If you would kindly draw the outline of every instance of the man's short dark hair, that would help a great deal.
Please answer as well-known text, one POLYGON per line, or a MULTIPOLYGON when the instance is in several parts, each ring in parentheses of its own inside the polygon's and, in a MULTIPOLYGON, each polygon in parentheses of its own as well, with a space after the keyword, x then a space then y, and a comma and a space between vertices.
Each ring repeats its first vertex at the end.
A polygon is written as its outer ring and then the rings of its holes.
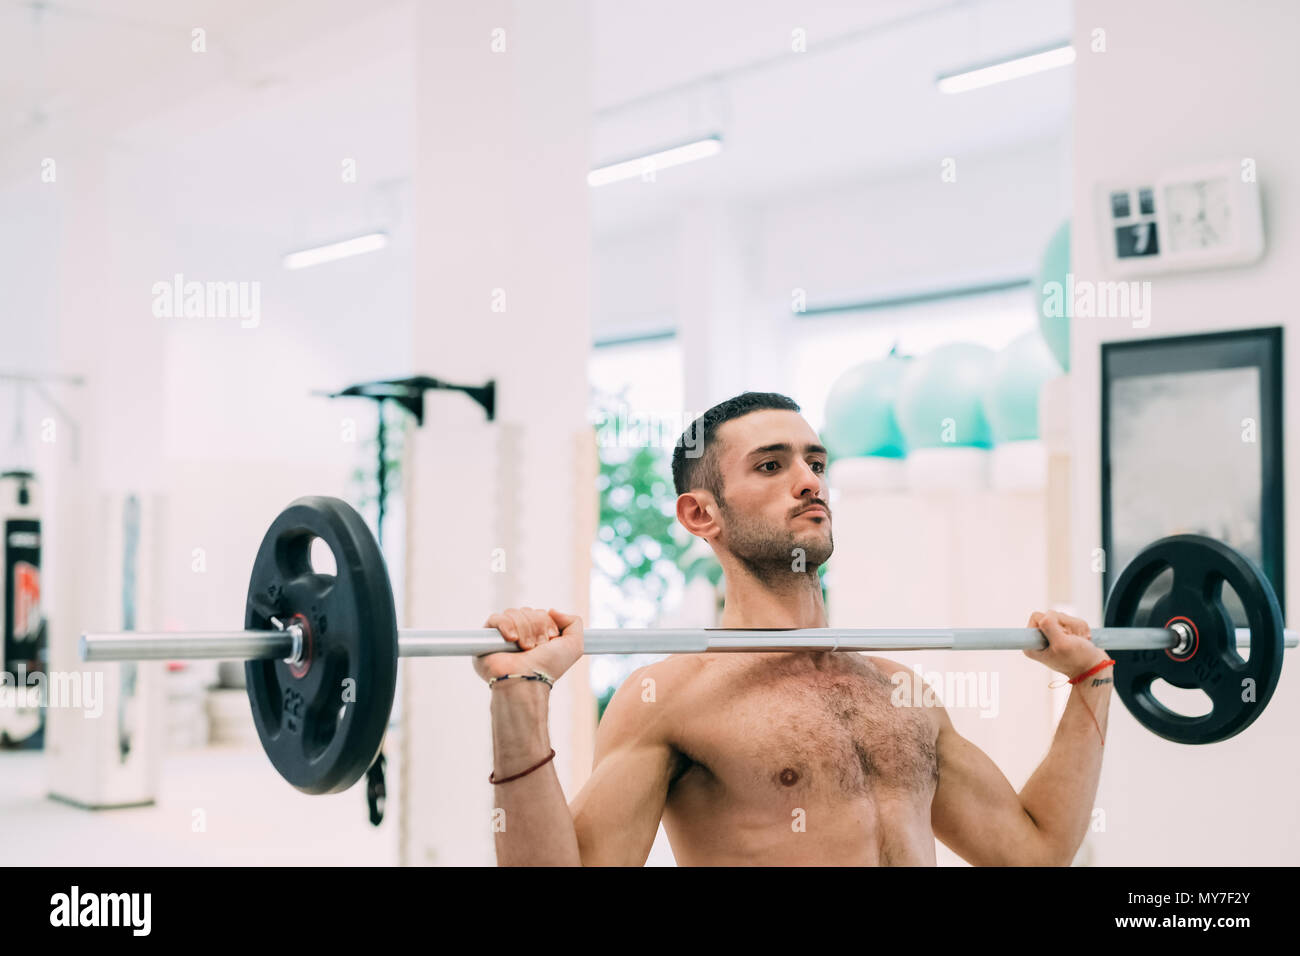
POLYGON ((726 422, 755 411, 771 409, 800 412, 800 406, 787 396, 770 392, 745 392, 715 405, 694 421, 679 438, 674 448, 672 460, 672 474, 676 493, 680 495, 701 486, 722 502, 723 478, 719 463, 719 448, 716 436, 718 428, 726 422))

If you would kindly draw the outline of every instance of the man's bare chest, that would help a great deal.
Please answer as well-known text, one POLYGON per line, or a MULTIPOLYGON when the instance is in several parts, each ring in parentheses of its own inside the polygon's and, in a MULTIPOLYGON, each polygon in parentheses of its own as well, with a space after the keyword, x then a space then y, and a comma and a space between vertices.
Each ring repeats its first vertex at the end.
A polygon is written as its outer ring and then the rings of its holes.
POLYGON ((920 796, 932 794, 938 779, 935 721, 920 708, 899 705, 894 685, 881 671, 863 659, 835 661, 824 666, 811 666, 807 660, 791 655, 711 668, 692 695, 692 706, 682 720, 676 746, 690 763, 683 765, 685 774, 694 771, 693 784, 723 788, 761 798, 769 790, 836 797, 920 796))

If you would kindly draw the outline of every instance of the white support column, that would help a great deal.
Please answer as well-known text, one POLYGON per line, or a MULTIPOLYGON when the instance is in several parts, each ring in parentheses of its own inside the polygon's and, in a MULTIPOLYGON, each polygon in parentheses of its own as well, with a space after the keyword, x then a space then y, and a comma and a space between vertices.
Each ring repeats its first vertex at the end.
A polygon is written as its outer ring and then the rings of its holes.
POLYGON ((753 384, 749 381, 751 346, 746 333, 745 298, 746 294, 744 245, 739 222, 731 210, 713 204, 689 209, 682 217, 678 245, 678 270, 677 309, 684 373, 685 409, 698 413, 748 388, 768 390, 764 383, 753 384))
MULTIPOLYGON (((497 381, 497 422, 486 423, 481 409, 463 396, 439 392, 428 395, 426 422, 414 436, 409 468, 407 595, 404 623, 425 626, 481 626, 489 613, 508 606, 557 607, 586 615, 590 521, 585 517, 595 492, 589 464, 574 452, 587 425, 587 358, 590 346, 588 186, 590 104, 588 8, 577 0, 540 4, 491 0, 472 4, 420 4, 414 28, 417 51, 416 260, 411 370, 459 382, 497 381)), ((401 859, 406 864, 479 865, 494 863, 489 692, 464 659, 403 664, 401 859)), ((567 673, 552 693, 550 726, 559 777, 570 798, 590 770, 589 726, 595 713, 583 666, 567 673)))
POLYGON ((128 603, 136 628, 158 626, 157 601, 165 583, 159 552, 165 511, 159 492, 165 484, 162 450, 166 329, 152 313, 151 281, 132 254, 129 204, 114 207, 112 154, 91 149, 57 156, 59 203, 61 212, 54 366, 63 374, 85 376, 85 386, 60 392, 66 409, 76 424, 75 451, 72 430, 62 422, 54 423, 55 444, 46 522, 50 672, 82 675, 82 707, 52 706, 47 713, 50 794, 82 805, 104 807, 152 802, 156 795, 161 744, 162 673, 160 665, 86 665, 77 660, 77 637, 83 630, 124 627, 128 603))

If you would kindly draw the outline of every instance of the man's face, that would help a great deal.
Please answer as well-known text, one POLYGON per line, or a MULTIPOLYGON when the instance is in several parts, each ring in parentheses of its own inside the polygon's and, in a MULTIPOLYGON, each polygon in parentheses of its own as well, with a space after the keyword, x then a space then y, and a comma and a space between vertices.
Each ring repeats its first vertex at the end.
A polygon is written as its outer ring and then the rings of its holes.
POLYGON ((739 559, 754 566, 793 568, 800 556, 809 571, 824 563, 834 550, 825 473, 828 455, 813 430, 799 413, 786 410, 761 410, 727 422, 717 430, 721 445, 719 465, 723 479, 723 500, 719 502, 724 527, 718 542, 739 559))

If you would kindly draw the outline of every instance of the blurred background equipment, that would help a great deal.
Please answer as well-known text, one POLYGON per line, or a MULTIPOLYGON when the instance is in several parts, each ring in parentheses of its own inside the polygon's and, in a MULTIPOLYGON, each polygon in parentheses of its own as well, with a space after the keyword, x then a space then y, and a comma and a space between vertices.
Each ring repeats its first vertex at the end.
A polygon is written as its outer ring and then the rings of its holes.
POLYGON ((1063 371, 1070 372, 1070 325, 1073 308, 1071 273, 1070 236, 1070 224, 1067 220, 1052 235, 1042 255, 1035 284, 1035 300, 1038 305, 1039 325, 1043 338, 1063 371))
POLYGON ((2 562, 3 586, 0 590, 0 620, 3 626, 3 641, 0 645, 0 674, 4 675, 5 693, 14 695, 12 705, 0 706, 0 749, 23 747, 39 748, 43 741, 43 714, 38 695, 29 692, 33 686, 29 677, 45 674, 46 626, 41 601, 41 527, 35 475, 25 471, 0 472, 0 531, 3 535, 2 562))

